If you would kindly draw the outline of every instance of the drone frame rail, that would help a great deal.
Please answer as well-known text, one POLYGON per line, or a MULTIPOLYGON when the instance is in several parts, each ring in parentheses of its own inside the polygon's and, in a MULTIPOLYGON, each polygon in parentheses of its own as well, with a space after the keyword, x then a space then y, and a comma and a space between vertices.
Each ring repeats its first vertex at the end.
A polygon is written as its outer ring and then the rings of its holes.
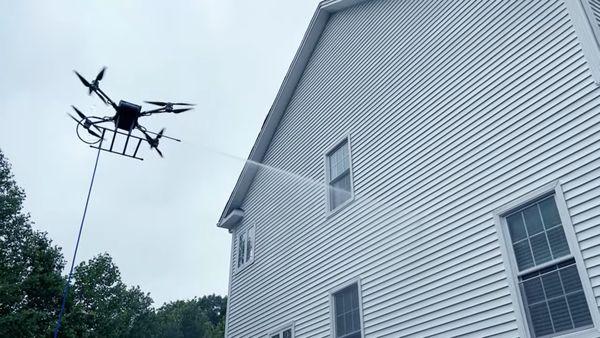
POLYGON ((102 131, 101 138, 99 142, 94 145, 90 145, 90 147, 96 149, 139 160, 143 160, 143 158, 136 156, 140 147, 142 142, 146 141, 146 140, 130 133, 121 132, 117 129, 108 128, 100 126, 95 126, 102 131), (123 146, 122 150, 116 150, 114 146, 115 146, 115 141, 117 134, 126 136, 125 143, 123 146), (128 151, 129 140, 132 138, 138 141, 133 152, 128 154, 127 149, 128 151), (113 133, 110 143, 110 147, 103 147, 103 145, 107 135, 107 131, 109 133, 113 133))
MULTIPOLYGON (((95 127, 101 131, 101 138, 98 143, 89 146, 90 147, 122 156, 140 160, 145 160, 141 157, 137 156, 138 151, 142 143, 147 141, 146 139, 132 134, 132 132, 125 132, 121 131, 117 128, 109 128, 97 125, 95 127), (115 141, 117 137, 117 134, 125 136, 125 142, 121 151, 121 147, 115 148, 115 141), (136 141, 135 149, 128 152, 128 146, 132 138, 136 141), (110 139, 110 146, 102 147, 105 142, 109 142, 106 138, 108 135, 110 139), (112 133, 112 137, 110 137, 110 133, 112 133)), ((164 135, 163 138, 179 142, 182 140, 164 135)), ((158 135, 156 133, 145 130, 149 134, 158 135)))

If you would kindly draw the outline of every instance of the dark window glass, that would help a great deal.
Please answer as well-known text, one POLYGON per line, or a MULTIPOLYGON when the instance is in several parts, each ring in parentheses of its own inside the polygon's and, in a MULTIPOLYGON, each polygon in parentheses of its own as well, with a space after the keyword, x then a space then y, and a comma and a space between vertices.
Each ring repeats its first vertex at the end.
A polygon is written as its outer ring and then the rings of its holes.
POLYGON ((527 238, 527 234, 525 228, 524 222, 521 213, 517 213, 507 217, 508 226, 512 241, 514 243, 527 238))
POLYGON ((329 204, 330 210, 334 210, 352 197, 352 191, 350 175, 350 159, 349 155, 348 142, 345 141, 334 150, 328 154, 327 159, 328 166, 329 204))
POLYGON ((526 206, 521 209, 506 216, 506 222, 519 272, 527 269, 528 273, 519 275, 519 283, 532 335, 536 337, 560 333, 589 327, 593 325, 590 313, 574 258, 564 260, 560 263, 549 266, 541 265, 559 259, 569 257, 570 251, 554 196, 550 196, 526 206))
POLYGON ((336 337, 348 338, 353 337, 360 337, 361 333, 360 315, 358 293, 358 284, 354 284, 339 291, 334 294, 334 303, 335 333, 336 337))
POLYGON ((569 255, 570 251, 568 245, 555 201, 554 196, 550 196, 538 202, 532 204, 518 211, 506 216, 506 220, 518 267, 520 271, 569 255))
POLYGON ((524 297, 524 302, 527 309, 530 323, 535 336, 540 336, 557 333, 574 329, 592 326, 592 321, 577 270, 574 259, 571 259, 565 263, 557 264, 539 271, 522 276, 521 287, 524 297))

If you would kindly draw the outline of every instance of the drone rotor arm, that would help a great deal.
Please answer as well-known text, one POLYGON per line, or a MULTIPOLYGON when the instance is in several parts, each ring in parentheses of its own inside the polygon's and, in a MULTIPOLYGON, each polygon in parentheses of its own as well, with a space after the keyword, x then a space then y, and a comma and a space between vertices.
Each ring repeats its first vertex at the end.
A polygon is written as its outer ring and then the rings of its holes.
POLYGON ((110 105, 115 109, 117 109, 118 108, 116 104, 111 100, 107 94, 103 92, 100 88, 97 88, 96 93, 101 99, 104 103, 110 105))

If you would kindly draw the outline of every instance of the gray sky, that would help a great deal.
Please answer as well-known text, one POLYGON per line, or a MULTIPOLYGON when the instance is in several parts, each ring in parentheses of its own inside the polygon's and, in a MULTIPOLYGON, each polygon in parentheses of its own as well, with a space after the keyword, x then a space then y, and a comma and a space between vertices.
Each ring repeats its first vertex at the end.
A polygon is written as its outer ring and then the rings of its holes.
POLYGON ((90 80, 105 64, 108 68, 101 86, 114 101, 122 99, 141 104, 144 99, 197 102, 196 110, 184 114, 152 117, 142 121, 151 131, 166 127, 167 133, 183 139, 184 143, 160 142, 166 159, 161 159, 144 145, 141 151, 143 162, 102 152, 77 261, 86 260, 101 252, 109 252, 121 270, 123 278, 129 285, 139 285, 153 297, 155 304, 212 293, 227 294, 230 241, 230 234, 215 226, 244 162, 207 151, 204 146, 246 159, 319 0, 301 1, 264 0, 132 1, 55 1, 0 0, 0 146, 12 164, 17 181, 27 192, 26 209, 31 213, 37 228, 48 232, 70 262, 96 153, 76 138, 73 121, 66 117, 72 103, 91 115, 112 115, 111 110, 95 97, 89 97, 71 70, 76 69, 90 80))

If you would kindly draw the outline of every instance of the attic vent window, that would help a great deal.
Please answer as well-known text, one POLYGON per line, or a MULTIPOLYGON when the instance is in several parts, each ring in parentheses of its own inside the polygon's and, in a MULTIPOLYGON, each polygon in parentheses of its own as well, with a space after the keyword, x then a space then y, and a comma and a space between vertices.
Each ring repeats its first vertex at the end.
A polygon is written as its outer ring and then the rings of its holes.
POLYGON ((255 227, 251 226, 246 229, 240 230, 237 236, 237 270, 239 271, 254 261, 255 227))
POLYGON ((353 196, 351 169, 351 162, 348 138, 346 138, 339 143, 330 151, 326 154, 326 177, 328 185, 328 210, 333 211, 339 208, 351 200, 353 196))

